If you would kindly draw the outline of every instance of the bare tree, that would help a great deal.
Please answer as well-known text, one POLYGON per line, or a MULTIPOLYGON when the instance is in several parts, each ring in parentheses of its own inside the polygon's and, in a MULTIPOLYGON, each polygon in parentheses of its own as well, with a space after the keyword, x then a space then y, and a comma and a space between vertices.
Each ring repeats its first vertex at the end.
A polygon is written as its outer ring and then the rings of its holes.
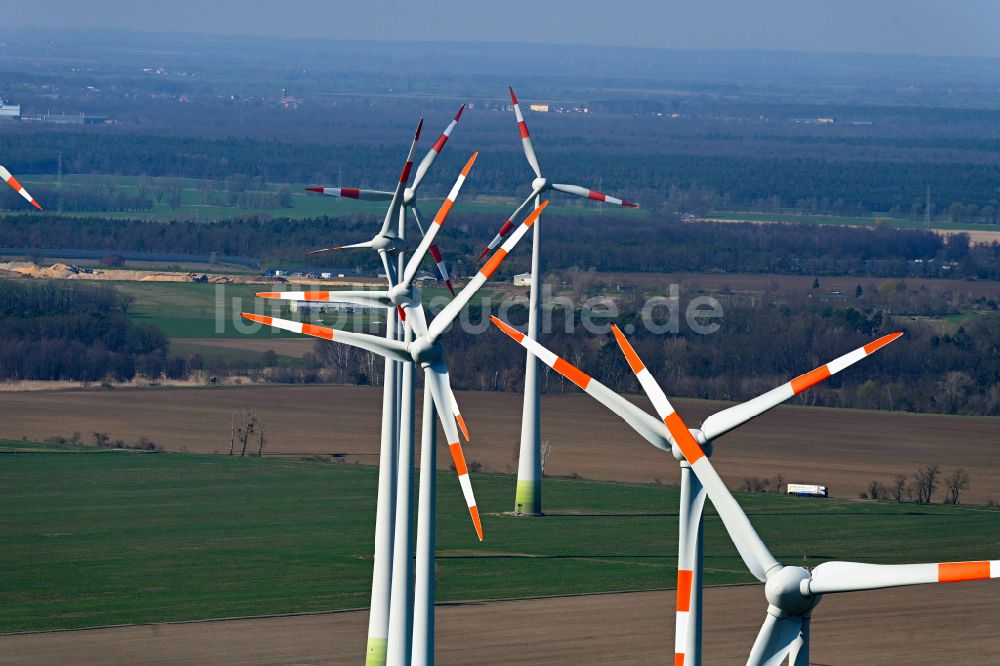
POLYGON ((902 502, 905 495, 907 486, 907 477, 902 474, 896 474, 894 477, 892 489, 892 497, 898 502, 902 502))
POLYGON ((877 500, 882 500, 888 498, 891 489, 878 481, 874 480, 869 482, 867 494, 870 499, 877 500))
POLYGON ((968 489, 970 484, 970 477, 963 469, 959 468, 953 472, 951 476, 946 479, 945 484, 947 492, 945 503, 958 505, 961 492, 968 489))
POLYGON ((265 435, 265 430, 263 424, 260 424, 259 428, 259 432, 258 449, 257 456, 258 458, 262 457, 262 451, 266 442, 265 435))
POLYGON ((551 444, 548 439, 541 442, 540 448, 541 466, 542 474, 544 477, 544 470, 547 462, 551 454, 552 450, 551 444))
POLYGON ((253 434, 261 430, 261 426, 260 421, 255 411, 251 408, 242 408, 233 413, 233 418, 235 439, 241 446, 241 457, 246 456, 248 444, 253 434))
POLYGON ((915 483, 915 487, 918 503, 931 503, 933 495, 940 483, 939 479, 941 472, 939 465, 930 465, 921 469, 914 475, 915 483))
POLYGON ((773 487, 773 492, 777 493, 781 493, 785 482, 783 475, 779 472, 775 477, 773 487))

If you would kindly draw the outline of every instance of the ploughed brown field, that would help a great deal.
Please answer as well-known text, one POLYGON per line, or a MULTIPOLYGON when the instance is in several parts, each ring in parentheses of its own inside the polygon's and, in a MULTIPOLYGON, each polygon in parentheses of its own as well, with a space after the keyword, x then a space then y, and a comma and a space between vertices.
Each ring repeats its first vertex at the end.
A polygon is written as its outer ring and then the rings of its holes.
MULTIPOLYGON (((165 449, 224 454, 229 448, 231 413, 244 405, 258 409, 267 431, 266 454, 347 454, 347 459, 375 465, 379 443, 381 388, 369 387, 263 385, 225 388, 105 390, 0 393, 0 438, 43 438, 80 432, 87 441, 96 430, 132 442, 143 435, 165 449)), ((1000 444, 997 440, 999 419, 988 417, 961 417, 782 406, 717 441, 713 460, 730 487, 738 487, 745 476, 772 477, 780 473, 786 481, 829 485, 832 496, 854 498, 874 479, 887 484, 897 472, 910 475, 923 465, 939 464, 946 475, 959 466, 971 475, 971 487, 962 501, 975 504, 1000 499, 1000 444)), ((671 457, 653 448, 616 417, 581 392, 543 396, 543 438, 553 445, 546 474, 623 481, 677 483, 680 474, 671 457)), ((519 394, 461 392, 457 395, 473 437, 465 448, 467 460, 481 463, 485 472, 516 472, 515 447, 519 438, 521 399, 519 394)), ((692 427, 706 416, 727 405, 719 402, 676 400, 678 409, 692 427)), ((450 455, 440 446, 438 464, 442 469, 450 466, 450 455)), ((652 411, 644 397, 636 402, 652 411)), ((489 507, 492 512, 509 507, 489 507)))
MULTIPOLYGON (((637 664, 670 663, 673 649, 673 592, 643 592, 500 602, 449 604, 436 609, 438 664, 637 664)), ((367 611, 289 617, 129 627, 0 637, 0 663, 35 664, 74 663, 83 665, 117 663, 200 664, 361 664, 367 634, 367 611)), ((1000 635, 995 631, 996 610, 1000 605, 1000 586, 984 582, 875 591, 827 596, 813 613, 811 663, 824 665, 885 664, 933 665, 950 664, 996 664, 1000 655, 1000 635)), ((705 590, 704 664, 743 665, 766 610, 760 585, 710 588, 705 590)))

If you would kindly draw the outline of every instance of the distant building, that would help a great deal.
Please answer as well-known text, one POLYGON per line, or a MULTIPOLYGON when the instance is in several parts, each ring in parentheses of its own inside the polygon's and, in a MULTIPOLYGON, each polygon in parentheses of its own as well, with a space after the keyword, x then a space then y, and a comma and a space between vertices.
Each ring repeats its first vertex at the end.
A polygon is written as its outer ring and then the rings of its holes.
POLYGON ((13 105, 4 100, 0 99, 0 118, 20 119, 21 115, 21 109, 20 105, 13 105))
POLYGON ((514 276, 513 281, 514 286, 518 286, 520 287, 527 286, 531 286, 532 282, 531 276, 531 272, 519 274, 514 276))
POLYGON ((534 112, 546 113, 550 111, 550 108, 548 104, 530 104, 529 109, 534 112))

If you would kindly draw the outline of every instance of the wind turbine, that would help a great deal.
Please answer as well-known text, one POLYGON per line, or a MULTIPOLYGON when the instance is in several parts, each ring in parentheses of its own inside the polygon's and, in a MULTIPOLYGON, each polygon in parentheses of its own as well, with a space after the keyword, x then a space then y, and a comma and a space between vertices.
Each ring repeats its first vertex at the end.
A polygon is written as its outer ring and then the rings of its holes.
MULTIPOLYGON (((413 363, 403 364, 400 383, 402 391, 398 396, 394 386, 388 386, 391 368, 396 362, 386 355, 386 387, 383 398, 383 443, 380 457, 379 502, 376 520, 376 567, 373 577, 372 605, 367 654, 369 663, 385 663, 390 646, 407 642, 411 618, 412 551, 409 546, 412 535, 413 395, 413 363), (394 432, 398 440, 395 452, 386 434, 394 432)), ((419 291, 412 286, 418 267, 451 209, 478 155, 476 152, 466 164, 438 212, 420 245, 401 270, 402 279, 398 282, 392 261, 383 260, 388 272, 389 289, 384 291, 306 291, 257 293, 262 298, 312 302, 348 302, 368 307, 385 308, 388 315, 394 319, 397 311, 402 314, 404 307, 420 307, 419 316, 423 319, 419 291)), ((455 420, 451 427, 457 437, 456 422, 468 441, 469 434, 450 386, 447 382, 444 387, 446 401, 455 420)), ((412 341, 414 327, 412 322, 407 328, 404 343, 412 341)), ((424 414, 425 422, 433 423, 433 412, 424 414)), ((400 181, 404 183, 409 160, 400 181)), ((391 207, 386 218, 395 214, 391 207)))
MULTIPOLYGON (((424 236, 426 224, 417 203, 416 195, 420 184, 447 142, 452 132, 458 123, 465 107, 464 103, 454 117, 418 165, 412 185, 403 190, 402 207, 411 211, 420 232, 424 236)), ((306 191, 315 192, 330 196, 368 201, 392 201, 395 195, 393 192, 340 187, 307 187, 306 191)), ((431 244, 429 251, 445 284, 454 297, 455 292, 445 263, 437 245, 431 244)))
MULTIPOLYGON (((515 512, 539 516, 542 512, 541 483, 540 384, 537 361, 530 351, 526 357, 524 397, 515 504, 515 512)), ((532 182, 530 194, 501 227, 498 233, 480 255, 480 260, 498 245, 512 228, 519 214, 533 199, 537 209, 542 193, 552 190, 624 207, 637 208, 637 204, 604 194, 581 186, 553 183, 543 176, 529 133, 513 89, 509 88, 511 98, 526 158, 536 177, 532 182)), ((539 225, 534 225, 529 306, 528 337, 537 340, 541 303, 539 285, 541 276, 540 265, 540 236, 539 225)))
MULTIPOLYGON (((692 477, 690 466, 679 449, 671 445, 670 435, 659 420, 528 337, 495 317, 490 316, 494 325, 527 349, 543 362, 574 383, 619 416, 640 435, 659 449, 670 452, 680 462, 681 472, 678 554, 678 576, 676 594, 675 664, 692 666, 701 663, 701 581, 703 556, 702 545, 703 508, 705 497, 704 488, 697 477, 692 477)), ((711 454, 714 440, 868 356, 899 337, 902 333, 892 333, 823 365, 757 397, 709 416, 699 428, 690 430, 707 455, 711 454)))
POLYGON ((911 585, 968 581, 1000 577, 1000 560, 889 565, 833 561, 825 562, 811 570, 796 566, 785 566, 774 557, 752 525, 749 519, 716 472, 705 452, 619 329, 613 325, 612 330, 630 366, 669 432, 673 443, 677 446, 706 490, 738 551, 751 573, 765 585, 764 589, 768 607, 762 627, 752 648, 747 663, 752 666, 779 666, 787 656, 792 666, 809 666, 810 615, 825 594, 869 590, 911 585))
MULTIPOLYGON (((413 402, 413 386, 412 365, 409 370, 393 358, 385 357, 379 473, 377 497, 374 562, 366 664, 384 664, 386 659, 391 613, 394 561, 394 542, 398 536, 395 529, 397 504, 408 507, 409 495, 397 493, 397 485, 410 483, 410 476, 399 474, 399 450, 401 441, 412 450, 412 429, 401 428, 402 411, 407 411, 406 419, 412 422, 413 402)), ((379 232, 369 241, 330 249, 367 248, 377 251, 384 268, 390 289, 396 284, 397 268, 392 259, 397 256, 400 273, 404 265, 402 252, 408 245, 405 239, 405 215, 402 211, 403 201, 423 123, 420 119, 394 192, 387 193, 390 204, 379 232)), ((399 323, 402 313, 401 308, 390 308, 386 314, 386 340, 396 341, 400 336, 399 323)), ((402 586, 408 577, 397 573, 396 584, 402 586)))
POLYGON ((21 184, 4 166, 0 165, 0 179, 2 179, 38 210, 43 210, 43 208, 21 184))
MULTIPOLYGON (((425 386, 443 427, 462 490, 479 539, 483 539, 482 527, 454 417, 456 406, 440 338, 537 219, 548 202, 543 202, 518 228, 452 301, 428 324, 418 290, 410 284, 419 264, 444 220, 454 199, 450 194, 428 232, 406 266, 402 281, 386 292, 362 292, 345 296, 345 292, 330 292, 325 295, 330 300, 360 299, 365 298, 384 307, 398 306, 406 312, 407 327, 412 331, 412 338, 404 342, 243 312, 243 317, 273 327, 355 346, 403 363, 419 364, 424 370, 425 386)), ((433 656, 433 602, 433 582, 425 580, 416 583, 420 596, 414 623, 421 633, 418 637, 424 643, 406 641, 412 634, 393 631, 393 616, 390 612, 390 628, 388 633, 387 664, 403 663, 413 655, 414 660, 433 656)), ((421 576, 433 571, 434 515, 427 511, 428 503, 422 499, 418 539, 420 547, 417 571, 421 576)), ((433 455, 422 458, 421 468, 433 464, 433 455)), ((412 553, 407 540, 404 561, 411 562, 412 553)), ((400 515, 397 510, 396 531, 408 516, 400 515)), ((425 399, 425 423, 433 419, 425 399)), ((471 159, 455 188, 460 186, 471 164, 471 159)), ((323 293, 302 292, 310 300, 323 293)), ((394 589, 392 608, 396 608, 398 595, 394 589)), ((426 486, 422 470, 421 488, 426 486)), ((399 475, 405 473, 401 465, 399 475)))

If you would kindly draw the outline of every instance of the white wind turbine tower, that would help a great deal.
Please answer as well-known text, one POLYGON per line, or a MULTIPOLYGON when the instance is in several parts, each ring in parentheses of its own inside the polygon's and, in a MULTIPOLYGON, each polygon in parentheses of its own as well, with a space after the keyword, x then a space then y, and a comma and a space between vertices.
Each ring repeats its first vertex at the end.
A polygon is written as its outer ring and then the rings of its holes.
MULTIPOLYGON (((403 309, 411 335, 403 342, 243 312, 246 319, 281 329, 347 344, 374 352, 405 364, 418 364, 424 369, 425 387, 432 401, 424 403, 425 436, 433 421, 432 404, 442 424, 465 498, 479 539, 484 536, 456 426, 457 407, 450 383, 443 347, 439 339, 539 216, 547 201, 525 219, 515 232, 446 307, 428 325, 417 288, 411 284, 419 264, 444 220, 476 155, 470 160, 428 232, 406 266, 401 281, 386 292, 284 292, 260 294, 264 296, 313 301, 332 300, 403 309)), ((421 489, 418 539, 415 619, 411 597, 412 587, 397 588, 398 577, 408 581, 413 552, 408 538, 411 515, 407 511, 409 504, 398 503, 395 530, 408 534, 405 540, 396 539, 394 557, 392 601, 386 653, 386 664, 433 663, 433 607, 434 603, 433 564, 434 525, 433 476, 434 456, 428 452, 433 445, 432 437, 427 437, 421 461, 421 489)), ((404 461, 400 460, 399 476, 404 475, 404 461)), ((408 492, 400 482, 400 492, 408 492)))
MULTIPOLYGON (((541 482, 540 384, 537 361, 530 351, 526 356, 525 383, 515 505, 515 512, 539 516, 542 512, 541 482)), ((510 88, 510 94, 526 158, 536 177, 532 182, 532 192, 502 226, 497 234, 480 256, 480 260, 498 245, 512 228, 517 217, 533 199, 537 209, 542 193, 552 190, 624 207, 637 208, 638 204, 622 200, 581 186, 553 183, 543 176, 531 139, 514 91, 510 88)), ((528 336, 537 340, 541 304, 539 285, 541 277, 539 248, 540 236, 539 225, 534 225, 529 308, 528 336)))
POLYGON ((968 581, 1000 577, 1000 560, 890 565, 832 561, 825 562, 811 570, 796 566, 785 566, 773 556, 715 470, 705 452, 671 405, 667 397, 618 328, 613 326, 613 331, 634 373, 669 431, 672 441, 680 450, 706 491, 748 569, 763 583, 768 606, 763 625, 751 650, 747 664, 753 666, 779 666, 787 657, 792 666, 809 666, 810 615, 825 594, 869 590, 911 585, 968 581))
MULTIPOLYGON (((495 317, 490 317, 495 325, 545 363, 603 404, 620 417, 641 436, 659 449, 670 452, 680 462, 681 472, 678 553, 678 576, 676 593, 675 664, 679 666, 696 666, 701 663, 701 582, 703 557, 702 542, 702 523, 705 495, 704 488, 697 478, 692 476, 691 469, 679 448, 671 446, 670 436, 659 420, 528 337, 495 317)), ((894 333, 885 336, 757 397, 709 416, 700 428, 690 430, 707 455, 711 454, 714 440, 822 381, 854 364, 900 337, 902 333, 894 333)))
POLYGON ((43 210, 42 207, 22 185, 4 166, 0 165, 0 179, 4 180, 11 187, 38 210, 43 210))
MULTIPOLYGON (((384 370, 383 402, 373 576, 366 664, 385 664, 390 626, 393 590, 399 588, 405 589, 409 582, 409 564, 405 549, 396 554, 396 541, 405 544, 410 535, 408 530, 396 530, 396 513, 401 510, 405 515, 410 513, 414 402, 414 379, 411 366, 386 356, 384 370), (397 561, 402 570, 397 570, 397 561)), ((418 125, 394 193, 385 193, 391 202, 379 231, 370 241, 320 250, 314 252, 359 248, 375 249, 380 257, 390 288, 396 287, 397 272, 402 272, 405 264, 403 252, 408 246, 405 237, 405 214, 403 207, 417 143, 424 123, 422 118, 418 125), (398 260, 398 267, 392 260, 395 256, 398 260)), ((395 341, 407 334, 399 331, 402 308, 395 307, 386 312, 386 339, 395 341)), ((426 173, 454 125, 450 125, 423 162, 417 172, 426 173)), ((456 418, 468 440, 468 434, 452 395, 456 418)), ((401 604, 409 595, 399 593, 401 604)))
MULTIPOLYGON (((464 103, 454 117, 418 165, 412 185, 403 190, 402 206, 412 212, 415 221, 422 236, 425 232, 426 223, 417 203, 416 195, 419 187, 428 171, 446 144, 452 132, 458 123, 465 107, 464 103)), ((305 190, 330 196, 368 201, 391 201, 395 196, 394 192, 340 187, 310 187, 305 190)), ((447 269, 437 245, 431 244, 429 251, 445 284, 454 297, 455 292, 447 269)))

